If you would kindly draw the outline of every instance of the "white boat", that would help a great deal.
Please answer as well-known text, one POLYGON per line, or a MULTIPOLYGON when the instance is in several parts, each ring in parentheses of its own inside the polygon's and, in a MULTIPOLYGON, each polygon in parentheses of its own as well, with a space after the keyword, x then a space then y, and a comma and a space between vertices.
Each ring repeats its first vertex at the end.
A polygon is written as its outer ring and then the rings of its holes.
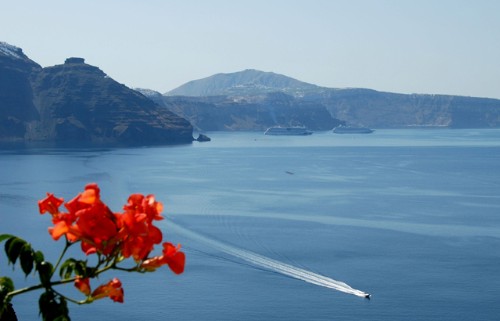
POLYGON ((375 132, 373 131, 375 130, 365 127, 353 127, 340 125, 340 126, 335 127, 333 130, 334 133, 339 134, 367 134, 375 132))
POLYGON ((275 126, 267 129, 264 134, 267 135, 310 135, 314 132, 308 130, 304 127, 287 127, 275 126))

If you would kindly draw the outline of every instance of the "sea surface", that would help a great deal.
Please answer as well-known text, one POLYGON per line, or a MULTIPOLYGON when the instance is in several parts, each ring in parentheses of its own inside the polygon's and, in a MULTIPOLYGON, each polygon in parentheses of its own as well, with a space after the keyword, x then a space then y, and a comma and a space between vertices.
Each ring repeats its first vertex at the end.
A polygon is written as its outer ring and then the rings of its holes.
MULTIPOLYGON (((103 200, 115 211, 120 211, 130 193, 154 194, 164 205, 165 220, 159 223, 165 239, 182 245, 187 257, 185 273, 177 277, 166 268, 147 274, 109 272, 100 278, 103 283, 118 275, 125 290, 125 304, 104 299, 87 306, 70 305, 71 320, 244 320, 437 320, 500 320, 500 130, 405 129, 401 130, 378 130, 369 135, 337 135, 330 132, 318 132, 306 137, 266 136, 261 133, 207 133, 212 142, 165 147, 121 148, 39 148, 21 149, 3 148, 0 152, 0 233, 16 234, 31 242, 34 248, 44 250, 48 259, 55 261, 63 244, 52 240, 47 232, 51 217, 38 214, 37 201, 50 191, 69 201, 91 181, 100 184, 103 200), (372 295, 371 300, 307 282, 284 273, 288 269, 312 278, 321 275, 372 295)), ((37 293, 14 298, 13 303, 20 321, 38 319, 37 293)), ((7 266, 2 244, 0 259, 0 275, 13 276, 17 287, 35 283, 35 278, 21 276, 19 266, 7 266)), ((83 299, 70 285, 59 290, 83 299)))

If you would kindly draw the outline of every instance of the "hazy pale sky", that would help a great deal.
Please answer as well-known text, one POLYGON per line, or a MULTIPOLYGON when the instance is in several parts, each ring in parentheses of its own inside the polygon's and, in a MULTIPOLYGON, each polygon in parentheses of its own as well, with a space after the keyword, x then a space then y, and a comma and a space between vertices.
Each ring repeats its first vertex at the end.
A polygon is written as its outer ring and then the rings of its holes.
POLYGON ((42 0, 0 0, 0 40, 22 48, 29 57, 44 67, 63 63, 66 58, 73 56, 85 58, 87 63, 97 66, 114 79, 130 87, 149 88, 163 93, 192 80, 207 77, 217 73, 227 73, 250 69, 275 72, 317 85, 336 88, 356 87, 401 93, 446 94, 500 98, 500 1, 492 0, 243 0, 42 0))

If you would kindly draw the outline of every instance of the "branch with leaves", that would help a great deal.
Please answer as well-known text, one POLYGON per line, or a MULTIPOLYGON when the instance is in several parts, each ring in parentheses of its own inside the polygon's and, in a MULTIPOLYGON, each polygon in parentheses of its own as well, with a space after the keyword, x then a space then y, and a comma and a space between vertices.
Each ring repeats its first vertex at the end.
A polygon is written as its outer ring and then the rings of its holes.
POLYGON ((8 234, 0 234, 0 243, 5 242, 4 247, 8 263, 14 265, 18 262, 26 277, 32 273, 38 274, 39 283, 25 288, 16 289, 12 280, 7 277, 0 277, 0 321, 16 321, 11 302, 14 297, 33 290, 43 290, 39 300, 40 314, 44 320, 70 320, 67 302, 78 304, 89 304, 96 300, 107 297, 116 302, 123 302, 124 296, 121 280, 114 278, 92 290, 91 281, 108 270, 117 270, 142 273, 154 271, 165 264, 176 274, 180 274, 184 271, 185 255, 180 249, 179 245, 175 246, 169 242, 164 242, 161 255, 149 256, 155 245, 162 243, 162 233, 153 223, 164 218, 160 215, 164 206, 156 201, 153 195, 131 194, 121 213, 114 213, 101 200, 98 184, 88 184, 84 191, 68 202, 49 193, 46 198, 38 202, 40 214, 51 213, 53 225, 48 231, 54 240, 65 239, 65 245, 57 262, 53 264, 45 260, 43 253, 32 248, 31 244, 16 236, 8 234), (65 258, 68 248, 80 242, 81 249, 86 256, 95 256, 96 264, 90 264, 88 259, 65 258), (55 287, 71 283, 84 295, 84 299, 78 300, 66 296, 58 291, 55 287), (58 209, 64 204, 66 211, 62 212, 58 209))

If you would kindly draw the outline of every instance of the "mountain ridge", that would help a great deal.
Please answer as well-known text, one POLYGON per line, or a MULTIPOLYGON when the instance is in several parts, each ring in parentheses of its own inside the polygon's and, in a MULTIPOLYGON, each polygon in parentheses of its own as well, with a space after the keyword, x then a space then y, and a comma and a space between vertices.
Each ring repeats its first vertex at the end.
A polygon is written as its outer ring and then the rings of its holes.
POLYGON ((283 75, 272 72, 267 72, 254 69, 246 69, 241 71, 229 73, 220 73, 200 79, 191 81, 163 94, 167 96, 229 96, 246 95, 244 96, 280 91, 295 96, 299 96, 309 91, 314 91, 320 89, 321 87, 311 84, 283 75))
POLYGON ((97 67, 86 64, 83 58, 73 57, 66 59, 64 64, 42 68, 26 56, 20 48, 4 43, 0 43, 0 142, 41 142, 102 144, 109 145, 149 145, 156 144, 189 143, 193 141, 191 123, 159 105, 143 95, 113 80, 97 67))
MULTIPOLYGON (((307 83, 279 74, 264 72, 252 69, 233 73, 218 74, 197 80, 191 81, 160 97, 153 98, 167 105, 176 100, 175 112, 189 120, 195 128, 201 128, 197 115, 206 114, 207 103, 214 104, 214 100, 218 101, 212 108, 216 113, 221 111, 215 106, 224 106, 228 113, 235 117, 227 107, 229 103, 220 103, 225 100, 231 101, 234 106, 242 106, 251 102, 258 104, 261 110, 270 102, 268 95, 277 92, 287 94, 281 98, 289 101, 294 100, 293 106, 306 105, 325 108, 334 122, 357 126, 365 126, 377 128, 406 128, 429 127, 468 128, 500 128, 500 99, 452 95, 420 94, 404 94, 378 91, 364 88, 332 88, 322 87, 307 83), (184 93, 191 98, 187 104, 189 112, 185 111, 178 103, 180 98, 174 99, 173 94, 184 93), (200 106, 206 107, 196 109, 193 99, 197 99, 200 106), (268 81, 262 82, 263 77, 268 81)), ((284 126, 301 121, 289 118, 275 124, 284 126)), ((231 125, 226 122, 214 127, 236 129, 237 125, 231 125)), ((280 105, 279 96, 275 96, 274 105, 280 105)), ((262 124, 255 123, 253 128, 261 130, 262 124)), ((247 121, 244 128, 251 127, 247 121)), ((310 117, 306 114, 302 113, 302 117, 310 117)))
POLYGON ((465 96, 391 93, 361 88, 327 88, 308 83, 280 74, 250 69, 232 73, 221 73, 186 83, 165 95, 150 90, 140 89, 133 90, 113 80, 97 67, 86 64, 83 58, 73 57, 66 60, 64 64, 43 68, 24 54, 20 48, 0 42, 0 141, 61 141, 72 140, 88 142, 123 143, 172 143, 192 141, 192 128, 200 131, 223 130, 231 131, 244 130, 262 131, 271 126, 305 126, 312 130, 329 130, 340 124, 378 128, 444 127, 451 128, 500 128, 500 100, 465 96))

